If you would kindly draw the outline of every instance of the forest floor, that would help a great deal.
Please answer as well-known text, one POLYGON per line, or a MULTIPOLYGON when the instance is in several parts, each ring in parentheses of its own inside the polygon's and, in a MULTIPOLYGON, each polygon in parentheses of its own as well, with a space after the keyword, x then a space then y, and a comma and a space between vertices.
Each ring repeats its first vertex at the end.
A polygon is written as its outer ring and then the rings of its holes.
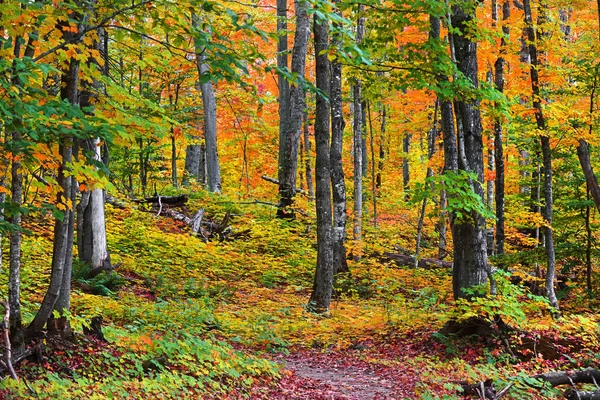
MULTIPOLYGON (((260 205, 240 205, 222 198, 199 194, 188 205, 190 213, 203 206, 207 216, 219 221, 227 211, 234 216, 230 226, 236 232, 249 231, 245 237, 230 241, 206 243, 191 235, 185 224, 130 205, 123 210, 107 206, 108 241, 113 263, 122 263, 115 274, 103 274, 87 280, 76 264, 70 321, 79 339, 75 345, 45 343, 39 359, 22 362, 17 371, 27 382, 0 381, 0 398, 125 399, 168 398, 245 399, 417 399, 460 398, 460 382, 493 379, 498 389, 513 384, 506 398, 561 398, 561 391, 531 389, 530 374, 595 366, 599 362, 598 317, 591 311, 598 305, 573 290, 563 301, 563 317, 555 320, 541 299, 529 296, 524 289, 506 283, 495 302, 471 304, 453 303, 449 269, 412 269, 384 261, 378 255, 386 251, 414 246, 414 234, 404 227, 416 225, 409 215, 382 216, 378 229, 366 228, 362 248, 349 245, 349 252, 363 252, 361 261, 350 260, 351 275, 337 279, 331 313, 323 317, 306 311, 315 265, 315 230, 309 204, 295 222, 274 219, 274 210, 260 205), (504 339, 487 334, 456 338, 439 331, 450 318, 497 314, 517 329, 504 339), (107 344, 81 335, 82 328, 95 316, 102 315, 107 344)), ((46 288, 50 262, 51 217, 31 216, 26 222, 31 233, 27 235, 23 253, 23 315, 26 320, 32 317, 46 288)), ((424 256, 434 256, 433 232, 425 231, 424 256)))

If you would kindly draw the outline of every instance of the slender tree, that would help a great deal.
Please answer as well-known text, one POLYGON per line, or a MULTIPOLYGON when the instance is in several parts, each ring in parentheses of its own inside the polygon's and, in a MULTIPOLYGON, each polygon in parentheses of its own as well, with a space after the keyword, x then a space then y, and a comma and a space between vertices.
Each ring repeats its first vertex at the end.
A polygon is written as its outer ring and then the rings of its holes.
MULTIPOLYGON (((280 201, 278 207, 278 217, 293 217, 294 213, 288 209, 293 203, 296 192, 296 180, 298 161, 298 152, 300 136, 302 131, 302 123, 306 105, 306 97, 303 82, 297 82, 288 90, 289 98, 279 110, 287 113, 284 118, 285 124, 279 126, 284 137, 280 141, 280 151, 278 176, 280 201)), ((310 28, 306 0, 295 0, 296 20, 296 30, 294 38, 294 45, 292 51, 292 68, 291 72, 302 80, 305 74, 306 58, 310 28)), ((280 93, 280 99, 285 93, 280 93)))
MULTIPOLYGON (((353 87, 353 127, 354 179, 354 221, 353 230, 354 240, 358 242, 362 241, 362 207, 363 209, 362 198, 363 194, 362 183, 363 143, 362 145, 363 133, 362 90, 362 83, 360 79, 357 79, 353 87)), ((364 5, 360 4, 358 7, 358 17, 356 35, 356 41, 359 45, 364 38, 364 5)))
POLYGON ((332 214, 331 208, 330 137, 330 108, 326 97, 330 91, 330 65, 326 51, 328 47, 328 22, 321 20, 315 14, 314 19, 314 42, 316 66, 316 85, 323 95, 317 95, 315 122, 316 160, 316 203, 317 225, 317 263, 312 294, 310 300, 309 306, 314 312, 325 313, 329 311, 332 293, 333 277, 332 214))
POLYGON ((544 180, 544 205, 543 214, 546 223, 543 229, 545 238, 545 246, 547 261, 546 286, 546 294, 551 304, 555 309, 559 308, 558 300, 556 296, 554 288, 555 270, 555 253, 553 231, 552 226, 553 212, 552 151, 546 127, 546 122, 542 107, 540 90, 539 69, 541 65, 538 59, 537 37, 537 33, 533 23, 532 12, 530 0, 524 0, 523 2, 530 63, 530 71, 533 105, 537 127, 542 133, 540 137, 542 153, 544 180))
POLYGON ((192 14, 192 23, 196 31, 196 35, 194 41, 196 56, 196 61, 200 83, 204 112, 204 134, 206 146, 206 157, 207 187, 210 192, 221 193, 221 180, 217 141, 217 116, 216 99, 214 93, 213 84, 210 78, 209 66, 207 60, 206 49, 199 37, 201 20, 198 15, 192 14))
MULTIPOLYGON (((335 58, 331 63, 331 76, 330 93, 331 115, 331 149, 330 153, 331 175, 331 181, 333 196, 333 252, 334 274, 345 272, 349 272, 346 256, 345 242, 346 236, 346 223, 347 219, 346 210, 346 190, 342 159, 343 141, 343 135, 345 124, 343 117, 342 98, 342 64, 335 58)), ((342 39, 339 24, 336 24, 337 30, 332 36, 332 46, 335 48, 342 48, 342 39)), ((337 8, 336 12, 341 18, 341 11, 337 8)), ((340 0, 335 0, 336 4, 340 0)))

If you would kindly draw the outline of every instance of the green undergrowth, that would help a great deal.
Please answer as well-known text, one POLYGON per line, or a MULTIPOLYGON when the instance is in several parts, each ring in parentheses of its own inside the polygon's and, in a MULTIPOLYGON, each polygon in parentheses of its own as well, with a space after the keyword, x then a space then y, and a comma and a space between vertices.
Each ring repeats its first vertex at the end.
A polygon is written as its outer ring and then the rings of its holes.
MULTIPOLYGON (((385 251, 412 246, 410 238, 397 228, 411 218, 406 215, 382 216, 378 229, 366 228, 363 245, 349 247, 349 252, 364 254, 360 259, 349 260, 352 274, 337 278, 331 312, 325 317, 306 312, 316 260, 315 222, 309 212, 292 221, 274 219, 274 209, 256 204, 240 204, 226 197, 191 193, 188 213, 205 207, 207 217, 220 221, 227 211, 232 214, 231 227, 236 231, 250 230, 248 236, 232 241, 206 243, 189 234, 189 228, 131 204, 126 210, 107 207, 108 240, 112 263, 121 263, 114 274, 103 274, 87 280, 84 268, 76 264, 70 321, 77 332, 94 316, 103 316, 107 344, 100 347, 81 338, 73 349, 61 350, 46 359, 46 364, 24 363, 23 372, 38 398, 199 398, 234 392, 243 397, 258 376, 278 377, 279 366, 269 360, 268 352, 288 352, 310 348, 325 351, 345 351, 360 343, 384 343, 392 336, 415 335, 436 344, 436 351, 393 359, 364 356, 372 364, 405 366, 413 362, 423 373, 416 389, 419 396, 434 398, 436 393, 453 392, 452 380, 484 378, 505 379, 524 370, 530 372, 561 365, 578 366, 589 348, 597 346, 597 319, 592 316, 573 315, 557 320, 523 289, 510 284, 507 279, 499 280, 499 296, 492 301, 453 302, 450 270, 401 268, 378 257, 385 251), (554 335, 570 338, 582 344, 572 358, 552 363, 536 362, 536 353, 524 364, 517 364, 498 341, 497 350, 475 340, 462 346, 455 338, 432 334, 452 318, 460 320, 474 316, 487 317, 498 314, 524 331, 538 332, 531 336, 554 335), (469 345, 478 350, 470 354, 469 345)), ((48 224, 33 227, 23 246, 23 316, 30 321, 45 291, 50 264, 48 224)), ((2 381, 0 392, 17 399, 33 396, 24 382, 2 381)), ((422 254, 431 256, 436 249, 425 247, 422 254)), ((5 288, 6 273, 0 275, 0 287, 5 288)), ((510 339, 526 341, 528 337, 510 339)))

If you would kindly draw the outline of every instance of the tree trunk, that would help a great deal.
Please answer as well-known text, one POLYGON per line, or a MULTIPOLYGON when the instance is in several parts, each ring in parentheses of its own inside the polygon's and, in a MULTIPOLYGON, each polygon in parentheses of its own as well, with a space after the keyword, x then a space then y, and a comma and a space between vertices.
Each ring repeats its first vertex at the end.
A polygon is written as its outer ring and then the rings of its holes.
POLYGON ((412 135, 408 132, 403 139, 403 150, 402 167, 403 187, 404 191, 405 199, 408 199, 409 195, 410 185, 410 169, 409 162, 408 158, 410 153, 410 143, 412 135))
POLYGON ((305 146, 305 168, 307 188, 309 199, 314 199, 315 194, 314 191, 313 177, 312 164, 311 145, 309 131, 309 125, 308 112, 309 111, 305 110, 303 120, 303 134, 305 146))
MULTIPOLYGON (((279 169, 278 173, 280 201, 277 216, 285 218, 293 218, 293 212, 288 209, 293 204, 296 190, 296 178, 297 174, 299 141, 302 130, 302 123, 306 105, 306 96, 303 85, 299 83, 292 86, 289 91, 288 109, 287 111, 284 141, 279 144, 284 147, 280 150, 279 169)), ((296 18, 296 30, 292 55, 292 72, 303 79, 305 74, 306 58, 310 28, 307 10, 307 2, 303 0, 295 0, 296 18)))
MULTIPOLYGON (((489 268, 487 256, 487 240, 485 232, 485 217, 474 211, 469 211, 467 219, 459 219, 451 215, 451 224, 454 246, 453 291, 455 298, 465 297, 464 289, 484 284, 487 280, 489 275, 489 268)), ((477 176, 477 181, 471 181, 471 189, 484 201, 484 190, 479 182, 483 182, 483 154, 482 131, 479 100, 467 100, 460 99, 456 101, 457 124, 459 127, 458 158, 458 168, 463 171, 474 172, 477 176)), ((474 11, 467 12, 459 6, 454 6, 451 21, 453 28, 457 30, 462 34, 452 35, 457 66, 459 70, 472 84, 474 88, 478 88, 477 45, 468 34, 468 26, 474 22, 474 11)))
MULTIPOLYGON (((38 336, 48 322, 48 329, 63 337, 70 337, 72 333, 68 318, 64 315, 57 319, 53 318, 53 309, 62 313, 69 310, 71 289, 70 285, 72 270, 72 255, 74 231, 74 207, 77 188, 75 178, 68 175, 69 165, 73 162, 74 150, 74 137, 66 136, 61 139, 59 147, 61 158, 57 181, 62 191, 57 196, 57 204, 61 205, 64 212, 63 219, 55 218, 52 264, 50 283, 39 310, 27 329, 27 336, 32 337, 38 336)), ((67 101, 74 107, 79 105, 79 76, 80 62, 75 58, 70 58, 68 71, 63 75, 62 81, 61 98, 67 101)), ((64 40, 73 40, 75 36, 72 32, 63 31, 64 40)), ((76 15, 85 23, 84 16, 76 15)))
MULTIPOLYGON (((110 266, 110 259, 107 244, 106 234, 104 189, 89 187, 82 194, 78 209, 77 221, 78 235, 78 247, 79 259, 88 265, 91 270, 110 266)), ((93 100, 96 96, 96 92, 101 90, 100 82, 95 80, 91 85, 85 84, 86 88, 80 95, 80 107, 85 108, 93 107, 93 100)), ((93 155, 93 160, 101 164, 102 160, 100 143, 100 137, 81 141, 83 148, 93 155)), ((95 42, 92 47, 99 51, 103 48, 100 42, 95 42)), ((90 61, 100 69, 96 60, 90 61)), ((76 182, 72 181, 73 189, 76 191, 76 182)), ((67 297, 63 302, 69 302, 67 297)))
MULTIPOLYGON (((329 141, 330 131, 330 109, 327 99, 317 94, 315 128, 316 150, 316 203, 318 255, 313 290, 309 304, 309 308, 315 312, 324 313, 329 311, 332 293, 333 277, 332 215, 331 204, 330 147, 329 141)), ((314 15, 314 33, 316 68, 316 87, 328 97, 330 82, 330 67, 327 52, 328 44, 328 21, 318 21, 318 16, 314 15)))
MULTIPOLYGON (((287 159, 286 150, 288 122, 290 114, 290 88, 289 83, 281 71, 278 75, 278 86, 279 92, 278 103, 279 125, 279 146, 278 169, 281 172, 283 162, 287 159)), ((277 35, 278 39, 277 44, 277 67, 283 71, 287 71, 289 67, 288 55, 287 8, 287 0, 277 0, 277 35)), ((281 181, 281 175, 277 178, 281 181)))
POLYGON ((377 173, 376 178, 376 188, 379 189, 381 188, 382 180, 382 174, 384 166, 386 153, 385 148, 385 140, 386 124, 387 114, 385 105, 381 105, 380 114, 380 122, 381 120, 380 129, 380 137, 379 156, 377 173))
MULTIPOLYGON (((345 124, 343 117, 342 98, 342 66, 337 59, 331 63, 330 105, 331 103, 331 147, 330 151, 331 181, 333 200, 333 266, 334 274, 349 272, 346 256, 345 239, 346 241, 346 223, 347 219, 346 210, 346 190, 342 159, 343 143, 343 135, 345 124)), ((332 37, 332 47, 341 48, 342 44, 341 33, 335 33, 332 37)), ((341 18, 341 13, 339 9, 335 11, 341 18)), ((340 1, 336 0, 335 3, 340 1)))
POLYGON ((555 254, 552 225, 553 209, 552 166, 552 150, 550 144, 550 139, 546 131, 546 124, 543 112, 540 96, 539 68, 538 53, 536 42, 536 31, 533 24, 530 0, 523 0, 526 29, 529 44, 528 49, 531 66, 530 70, 533 104, 537 127, 543 134, 541 141, 544 176, 544 198, 545 202, 543 215, 546 221, 546 225, 543 229, 545 237, 545 245, 547 260, 546 289, 547 296, 552 306, 558 310, 559 307, 558 302, 554 289, 555 267, 555 254))
MULTIPOLYGON (((453 106, 449 98, 439 98, 441 122, 443 140, 444 162, 444 171, 451 171, 456 172, 458 169, 457 141, 455 129, 453 106)), ((447 254, 447 228, 448 212, 446 211, 447 201, 447 195, 444 189, 440 194, 440 214, 438 224, 439 237, 438 252, 438 258, 441 259, 445 258, 447 254)), ((439 17, 430 16, 430 29, 429 39, 433 41, 439 41, 441 25, 439 17)), ((448 82, 448 77, 441 74, 437 78, 442 82, 448 82)))
MULTIPOLYGON (((186 148, 185 171, 183 180, 184 184, 189 184, 189 177, 193 177, 199 183, 204 187, 206 183, 206 174, 205 151, 205 146, 202 144, 193 143, 195 144, 189 144, 186 148)), ((197 136, 194 140, 198 140, 197 136)))
MULTIPOLYGON (((105 215, 104 190, 99 188, 94 188, 83 191, 78 212, 78 241, 79 259, 87 264, 91 270, 101 268, 105 268, 111 264, 107 245, 105 215)), ((100 138, 95 138, 85 142, 88 151, 94 152, 94 160, 101 162, 100 147, 99 148, 100 138)))
MULTIPOLYGON (((353 232, 354 240, 358 242, 362 241, 362 169, 363 157, 362 134, 363 130, 362 95, 362 83, 358 78, 353 87, 353 103, 354 108, 353 112, 354 116, 353 125, 353 143, 354 163, 353 167, 354 171, 354 221, 353 232)), ((364 5, 358 5, 358 17, 356 37, 357 44, 361 43, 364 37, 364 5)), ((358 251, 357 257, 360 257, 360 247, 358 251)))
MULTIPOLYGON (((496 226, 495 253, 498 255, 504 255, 505 227, 505 171, 503 141, 503 129, 501 117, 494 121, 494 137, 495 167, 496 171, 495 184, 495 200, 496 226)), ((500 44, 500 54, 494 65, 495 71, 494 83, 496 88, 499 92, 503 93, 504 89, 504 70, 506 62, 503 56, 506 54, 507 38, 509 38, 510 30, 508 20, 510 17, 510 0, 505 0, 502 6, 502 18, 503 22, 502 31, 502 36, 500 44)))
MULTIPOLYGON (((207 58, 206 49, 202 47, 199 40, 195 38, 194 42, 196 55, 196 62, 200 83, 204 112, 204 128, 206 147, 207 187, 210 192, 221 193, 221 185, 220 168, 217 143, 217 125, 216 102, 213 88, 213 84, 209 78, 209 66, 207 62, 207 58)), ((195 29, 199 29, 200 25, 200 17, 194 13, 191 18, 195 29)))
MULTIPOLYGON (((9 134, 12 141, 13 148, 11 150, 12 156, 11 167, 11 202, 15 210, 8 221, 13 225, 14 229, 10 234, 9 249, 9 280, 8 285, 9 319, 11 341, 14 348, 19 348, 23 346, 24 342, 24 334, 22 324, 22 319, 20 305, 20 275, 21 263, 22 225, 22 216, 20 211, 23 201, 23 180, 22 165, 20 160, 22 148, 20 148, 23 139, 22 134, 19 129, 15 129, 9 134)), ((29 36, 28 43, 24 52, 24 57, 32 57, 36 48, 32 44, 33 39, 38 34, 33 34, 29 36)), ((14 52, 15 61, 21 57, 21 49, 22 37, 15 37, 14 52)), ((14 69, 11 79, 13 85, 19 87, 22 85, 21 79, 16 72, 14 69)), ((14 63, 12 67, 17 67, 14 63)))

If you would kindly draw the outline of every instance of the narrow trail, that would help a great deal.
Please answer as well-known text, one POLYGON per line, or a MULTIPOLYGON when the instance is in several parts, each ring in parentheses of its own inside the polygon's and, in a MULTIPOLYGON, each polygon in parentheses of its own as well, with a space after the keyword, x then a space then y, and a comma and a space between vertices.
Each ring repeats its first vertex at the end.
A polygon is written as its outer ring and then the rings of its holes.
POLYGON ((293 373, 302 380, 313 381, 312 383, 317 387, 321 386, 324 395, 332 397, 329 398, 355 400, 388 399, 401 398, 393 396, 394 386, 390 379, 379 375, 370 368, 345 365, 333 359, 329 365, 323 365, 323 363, 318 363, 315 365, 311 365, 310 360, 302 359, 298 357, 291 357, 286 360, 286 369, 293 373))

